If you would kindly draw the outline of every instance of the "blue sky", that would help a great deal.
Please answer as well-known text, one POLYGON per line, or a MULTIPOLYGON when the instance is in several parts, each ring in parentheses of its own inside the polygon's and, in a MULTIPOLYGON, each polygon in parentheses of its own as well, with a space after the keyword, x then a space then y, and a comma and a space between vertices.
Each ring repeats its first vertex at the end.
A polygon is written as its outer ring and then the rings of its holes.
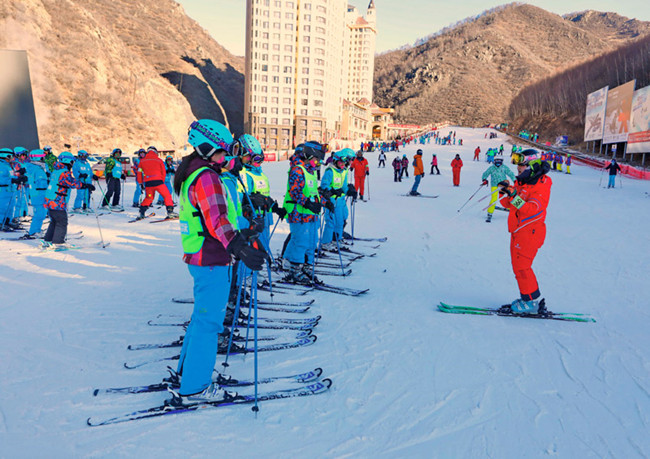
MULTIPOLYGON (((411 44, 419 38, 426 36, 467 17, 476 15, 487 9, 504 4, 482 0, 455 0, 445 2, 432 0, 375 0, 378 22, 377 52, 381 52, 399 47, 405 44, 411 44)), ((213 36, 217 42, 236 55, 244 55, 245 14, 246 0, 177 0, 183 7, 188 15, 194 19, 213 36)), ((599 11, 611 11, 627 17, 650 22, 650 8, 647 0, 620 0, 616 2, 609 0, 534 0, 526 2, 559 15, 589 9, 599 11)), ((369 0, 349 0, 347 1, 365 13, 369 0)))

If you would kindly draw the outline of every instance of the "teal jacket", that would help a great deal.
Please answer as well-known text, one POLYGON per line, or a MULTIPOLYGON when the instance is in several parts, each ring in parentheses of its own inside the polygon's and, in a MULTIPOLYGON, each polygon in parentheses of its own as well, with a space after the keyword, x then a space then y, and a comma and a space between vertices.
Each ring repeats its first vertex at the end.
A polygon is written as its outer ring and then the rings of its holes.
POLYGON ((490 186, 495 187, 501 182, 507 178, 510 178, 513 183, 515 179, 515 174, 505 165, 497 166, 493 164, 482 174, 482 180, 486 180, 490 176, 490 186))

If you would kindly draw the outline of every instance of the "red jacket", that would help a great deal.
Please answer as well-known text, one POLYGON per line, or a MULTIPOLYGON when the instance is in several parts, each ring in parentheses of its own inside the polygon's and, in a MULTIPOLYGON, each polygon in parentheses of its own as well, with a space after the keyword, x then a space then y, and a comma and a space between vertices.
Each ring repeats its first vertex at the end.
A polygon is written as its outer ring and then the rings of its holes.
POLYGON ((463 164, 462 160, 460 159, 456 159, 456 158, 452 160, 451 164, 451 168, 460 170, 462 168, 463 164))
POLYGON ((546 215, 546 211, 550 197, 550 192, 552 181, 549 176, 543 175, 536 184, 532 185, 527 184, 523 185, 516 181, 515 188, 517 192, 517 196, 522 198, 525 202, 519 210, 511 204, 512 198, 505 196, 500 201, 502 206, 510 211, 508 219, 508 232, 514 233, 527 226, 537 224, 544 224, 546 215))
POLYGON ((164 184, 166 173, 164 162, 160 159, 154 151, 149 151, 140 161, 139 169, 143 175, 143 182, 146 187, 153 187, 164 184))
POLYGON ((353 160, 351 164, 350 169, 354 171, 354 176, 364 176, 369 168, 367 159, 358 157, 353 160))

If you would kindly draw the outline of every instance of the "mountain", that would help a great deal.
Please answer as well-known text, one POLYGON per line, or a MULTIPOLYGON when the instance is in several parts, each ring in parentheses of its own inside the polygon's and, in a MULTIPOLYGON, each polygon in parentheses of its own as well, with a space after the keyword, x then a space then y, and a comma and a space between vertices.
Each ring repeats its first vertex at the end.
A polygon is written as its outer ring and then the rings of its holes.
POLYGON ((160 149, 179 149, 185 145, 188 125, 196 118, 209 117, 228 124, 232 131, 241 132, 243 126, 244 60, 231 54, 215 41, 172 0, 115 0, 108 2, 93 0, 48 1, 44 0, 3 0, 0 18, 0 28, 5 32, 0 38, 0 48, 28 50, 36 113, 41 144, 50 144, 59 152, 66 143, 95 152, 105 152, 117 146, 128 151, 153 144, 160 149))
POLYGON ((628 19, 611 13, 582 12, 564 18, 528 4, 510 4, 489 11, 431 38, 421 45, 380 55, 375 60, 374 102, 381 106, 395 107, 397 121, 421 123, 449 121, 453 123, 474 126, 507 120, 509 103, 525 85, 611 50, 639 35, 650 32, 650 23, 628 19))

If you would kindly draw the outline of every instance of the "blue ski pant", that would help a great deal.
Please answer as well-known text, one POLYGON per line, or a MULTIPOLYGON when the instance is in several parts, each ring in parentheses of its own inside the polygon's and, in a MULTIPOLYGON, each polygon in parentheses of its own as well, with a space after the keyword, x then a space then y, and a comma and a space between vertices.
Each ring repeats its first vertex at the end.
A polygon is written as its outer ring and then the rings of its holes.
POLYGON ((76 194, 73 206, 73 208, 82 208, 84 204, 85 204, 88 209, 90 207, 89 202, 89 190, 84 188, 85 189, 78 189, 76 190, 76 194))
POLYGON ((339 239, 342 237, 344 225, 348 215, 348 211, 345 199, 342 197, 334 200, 335 208, 334 212, 326 210, 324 215, 325 223, 321 240, 321 245, 332 242, 334 238, 334 234, 337 234, 339 239))
POLYGON ((177 371, 182 374, 181 381, 180 394, 187 395, 198 393, 202 391, 210 385, 218 351, 218 334, 224 331, 223 325, 230 288, 229 266, 202 266, 188 265, 188 269, 194 280, 193 292, 195 301, 191 320, 184 338, 177 371))
POLYGON ((615 188, 615 183, 616 175, 609 175, 608 189, 609 188, 615 188))
POLYGON ((313 264, 314 256, 314 252, 318 236, 317 232, 318 219, 314 222, 300 223, 290 223, 290 227, 291 237, 287 245, 284 256, 287 260, 293 263, 306 263, 313 264))
POLYGON ((16 192, 14 206, 12 210, 12 214, 11 218, 17 218, 29 215, 28 214, 28 208, 27 191, 25 187, 21 186, 16 192))
POLYGON ((10 191, 10 186, 4 186, 0 188, 0 217, 3 221, 0 221, 0 225, 2 225, 5 218, 12 218, 11 211, 11 204, 13 200, 14 196, 12 191, 10 191))
POLYGON ((411 192, 417 192, 422 176, 423 175, 415 175, 415 179, 411 192))
POLYGON ((140 199, 143 189, 141 185, 141 184, 136 182, 136 185, 133 198, 133 204, 135 205, 139 205, 140 203, 140 199))
POLYGON ((33 215, 29 230, 29 235, 37 233, 41 231, 44 219, 47 214, 47 210, 44 206, 45 190, 32 192, 31 196, 31 200, 33 208, 33 215))

